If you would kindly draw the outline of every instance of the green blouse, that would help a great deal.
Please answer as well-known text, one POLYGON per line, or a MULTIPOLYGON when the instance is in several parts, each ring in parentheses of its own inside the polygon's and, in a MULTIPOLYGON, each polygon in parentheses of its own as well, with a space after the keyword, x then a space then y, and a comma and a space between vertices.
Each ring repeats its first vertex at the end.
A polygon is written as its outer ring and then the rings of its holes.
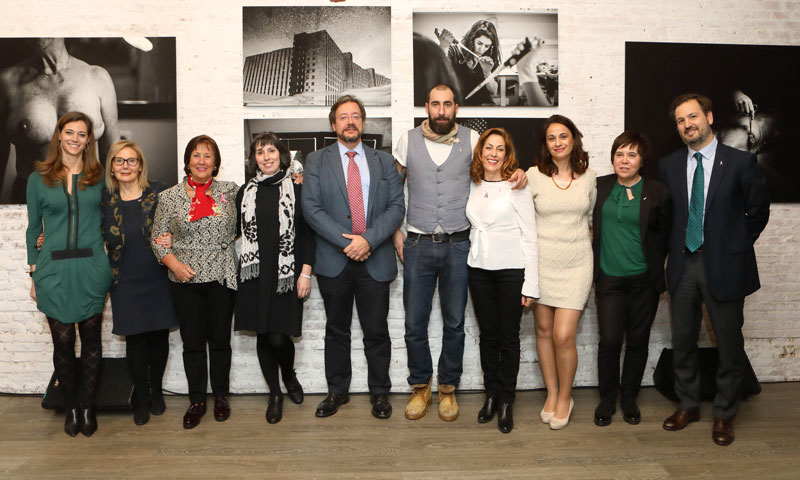
POLYGON ((77 183, 84 173, 72 177, 72 193, 68 195, 65 183, 47 186, 39 172, 33 172, 28 179, 27 192, 28 225, 26 235, 28 263, 36 266, 33 276, 38 309, 48 316, 64 323, 76 323, 102 312, 108 290, 111 283, 111 273, 101 234, 101 221, 100 198, 106 183, 102 180, 94 185, 79 189, 77 183), (38 251, 35 246, 38 236, 44 231, 44 242, 38 251))
POLYGON ((634 199, 629 199, 625 187, 616 182, 602 208, 600 256, 600 267, 603 273, 610 276, 624 277, 642 274, 647 271, 647 265, 642 245, 639 217, 643 182, 642 179, 630 188, 634 199))

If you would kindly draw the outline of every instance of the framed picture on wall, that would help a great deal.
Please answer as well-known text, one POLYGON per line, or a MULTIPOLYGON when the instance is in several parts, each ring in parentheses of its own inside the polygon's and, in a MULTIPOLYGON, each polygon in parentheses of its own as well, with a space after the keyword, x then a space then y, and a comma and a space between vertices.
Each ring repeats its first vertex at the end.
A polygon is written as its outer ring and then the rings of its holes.
POLYGON ((176 184, 178 175, 175 159, 177 148, 176 101, 176 54, 174 37, 104 37, 100 38, 0 38, 0 166, 0 203, 24 203, 27 178, 33 172, 35 162, 45 158, 58 118, 69 111, 81 111, 92 119, 98 143, 99 160, 104 164, 109 147, 122 137, 139 143, 147 159, 150 176, 171 185, 176 184))
POLYGON ((626 42, 625 111, 625 128, 641 131, 649 136, 653 144, 652 161, 645 165, 646 173, 658 176, 657 160, 684 145, 677 134, 674 120, 669 117, 668 106, 678 94, 693 92, 703 94, 712 100, 713 130, 718 140, 732 147, 755 154, 759 165, 766 176, 772 202, 800 202, 800 163, 794 158, 800 149, 800 138, 796 133, 800 125, 797 114, 800 109, 800 46, 791 46, 626 42))
POLYGON ((333 105, 338 97, 347 94, 354 95, 366 105, 391 105, 391 19, 389 7, 243 7, 243 100, 245 105, 295 106, 300 105, 333 105))
POLYGON ((459 106, 557 106, 559 102, 558 17, 556 9, 524 11, 509 13, 485 12, 413 12, 414 104, 418 106, 424 105, 427 93, 433 85, 440 83, 452 84, 459 106))

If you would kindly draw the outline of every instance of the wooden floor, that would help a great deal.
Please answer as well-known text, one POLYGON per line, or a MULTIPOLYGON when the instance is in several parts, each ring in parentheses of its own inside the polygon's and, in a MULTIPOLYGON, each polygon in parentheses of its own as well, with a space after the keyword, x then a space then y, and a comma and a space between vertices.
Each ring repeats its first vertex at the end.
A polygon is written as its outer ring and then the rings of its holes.
POLYGON ((730 447, 717 447, 711 440, 711 406, 702 404, 701 421, 680 432, 664 432, 660 423, 675 407, 652 388, 645 388, 640 396, 642 423, 636 427, 626 424, 617 412, 611 425, 600 429, 593 424, 593 412, 597 399, 597 389, 576 389, 572 423, 563 431, 552 431, 537 418, 545 395, 540 391, 519 393, 515 407, 515 429, 507 436, 498 432, 495 422, 482 425, 474 420, 484 398, 479 392, 458 395, 462 416, 452 424, 439 421, 435 408, 420 421, 408 421, 402 416, 406 395, 391 395, 395 415, 387 421, 372 418, 367 395, 356 395, 335 415, 326 419, 314 418, 314 410, 322 396, 307 396, 304 404, 299 406, 286 402, 283 421, 272 426, 264 420, 265 396, 236 396, 231 399, 232 415, 228 422, 216 423, 209 412, 197 428, 185 432, 180 422, 187 403, 187 397, 167 397, 167 412, 141 427, 134 426, 131 413, 102 413, 98 420, 101 427, 93 437, 68 437, 63 431, 63 414, 41 409, 39 397, 0 397, 0 478, 61 479, 132 478, 157 480, 191 478, 529 478, 611 479, 632 478, 740 478, 757 479, 800 478, 800 383, 765 384, 761 394, 743 403, 735 424, 736 440, 730 447))

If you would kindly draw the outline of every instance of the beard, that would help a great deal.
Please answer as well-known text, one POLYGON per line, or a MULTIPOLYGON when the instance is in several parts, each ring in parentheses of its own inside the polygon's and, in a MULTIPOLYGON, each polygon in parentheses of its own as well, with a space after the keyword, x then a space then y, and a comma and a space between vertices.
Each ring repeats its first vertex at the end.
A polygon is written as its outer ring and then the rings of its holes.
POLYGON ((711 128, 703 126, 697 126, 697 134, 693 137, 688 137, 685 131, 681 133, 682 139, 687 146, 692 147, 701 145, 707 141, 711 133, 711 128))
POLYGON ((337 137, 344 142, 350 143, 355 142, 361 139, 362 134, 363 133, 356 128, 354 131, 347 130, 343 130, 341 133, 337 133, 337 137))
POLYGON ((453 128, 455 124, 455 117, 440 116, 435 119, 429 116, 428 118, 430 127, 433 132, 439 135, 445 135, 449 133, 453 128), (441 120, 445 120, 447 122, 442 123, 441 120))

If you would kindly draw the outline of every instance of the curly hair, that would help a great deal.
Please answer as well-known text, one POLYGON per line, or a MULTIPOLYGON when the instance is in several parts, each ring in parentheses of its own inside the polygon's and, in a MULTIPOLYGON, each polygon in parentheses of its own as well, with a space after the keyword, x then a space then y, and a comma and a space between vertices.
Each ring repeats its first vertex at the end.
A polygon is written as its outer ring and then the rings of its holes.
POLYGON ((502 137, 505 144, 505 148, 506 156, 501 171, 501 176, 503 180, 508 180, 518 167, 515 150, 512 138, 508 132, 501 128, 489 128, 480 136, 473 151, 473 157, 470 168, 470 177, 475 184, 479 184, 484 178, 484 168, 482 162, 482 150, 488 138, 492 135, 497 135, 502 137))
POLYGON ((94 133, 92 120, 87 115, 81 112, 68 112, 59 118, 56 127, 49 143, 48 152, 44 160, 36 162, 35 167, 42 177, 45 184, 51 187, 66 180, 63 161, 60 134, 67 124, 80 121, 86 125, 88 137, 87 143, 82 153, 84 177, 78 181, 78 188, 82 191, 85 187, 97 184, 103 176, 103 168, 98 159, 97 152, 97 144, 94 133))
POLYGON ((558 174, 558 169, 553 160, 547 145, 547 131, 550 126, 554 124, 559 124, 564 126, 570 131, 573 138, 573 146, 570 155, 570 164, 573 174, 581 175, 586 171, 589 165, 589 158, 588 153, 583 150, 582 143, 582 134, 571 120, 564 116, 555 114, 546 119, 542 127, 541 132, 539 155, 535 163, 540 172, 548 176, 552 176, 558 174))

